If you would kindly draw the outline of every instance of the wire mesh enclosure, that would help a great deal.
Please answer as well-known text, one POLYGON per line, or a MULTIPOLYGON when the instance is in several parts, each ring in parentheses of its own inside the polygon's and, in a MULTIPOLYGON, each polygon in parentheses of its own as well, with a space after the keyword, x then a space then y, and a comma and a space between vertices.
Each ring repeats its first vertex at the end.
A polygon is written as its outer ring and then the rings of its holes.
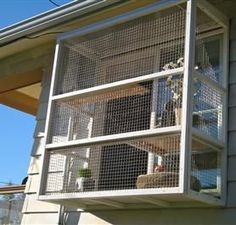
POLYGON ((205 134, 217 139, 221 140, 222 138, 222 126, 223 122, 222 118, 223 108, 222 110, 223 104, 223 97, 220 91, 213 88, 209 86, 205 83, 201 81, 197 80, 199 81, 195 81, 196 91, 194 94, 193 111, 193 127, 197 129, 205 134))
POLYGON ((174 7, 159 13, 139 18, 122 24, 80 37, 73 38, 66 41, 61 45, 61 57, 59 58, 58 81, 55 90, 55 94, 59 94, 88 88, 117 81, 136 77, 167 69, 183 66, 183 62, 177 60, 183 57, 184 51, 185 15, 184 10, 174 7))
POLYGON ((54 143, 100 136, 145 130, 173 126, 177 126, 181 124, 182 92, 182 79, 183 75, 170 76, 167 78, 158 79, 131 85, 123 88, 115 89, 94 95, 73 98, 68 100, 59 100, 54 103, 54 115, 51 121, 50 134, 50 143, 54 143), (155 113, 154 118, 151 118, 154 110, 155 113), (154 85, 156 89, 153 88, 154 85))
POLYGON ((193 178, 193 176, 197 179, 198 183, 191 181, 191 189, 196 190, 197 187, 201 193, 205 193, 213 195, 216 197, 220 197, 221 191, 221 161, 222 159, 220 149, 217 149, 199 141, 193 141, 192 152, 191 162, 192 166, 191 167, 191 173, 193 178))
POLYGON ((153 188, 178 187, 179 177, 180 140, 180 135, 171 135, 173 136, 156 137, 130 140, 125 142, 106 144, 108 145, 97 145, 81 147, 73 147, 53 150, 48 152, 48 164, 45 193, 47 194, 96 191, 132 189, 153 188), (147 163, 148 153, 152 153, 155 158, 153 166, 152 173, 147 174, 147 163))
POLYGON ((55 83, 52 87, 50 110, 48 116, 44 176, 42 180, 42 195, 55 199, 59 196, 79 196, 83 199, 90 196, 100 197, 108 193, 113 196, 137 195, 143 196, 152 193, 165 195, 175 194, 205 196, 207 202, 210 196, 215 199, 220 199, 222 191, 223 158, 225 127, 225 63, 223 56, 224 27, 209 16, 202 7, 197 7, 196 24, 188 25, 194 9, 189 14, 189 4, 195 4, 193 0, 188 0, 186 4, 180 4, 143 16, 99 29, 80 34, 70 35, 60 41, 54 74, 55 83))

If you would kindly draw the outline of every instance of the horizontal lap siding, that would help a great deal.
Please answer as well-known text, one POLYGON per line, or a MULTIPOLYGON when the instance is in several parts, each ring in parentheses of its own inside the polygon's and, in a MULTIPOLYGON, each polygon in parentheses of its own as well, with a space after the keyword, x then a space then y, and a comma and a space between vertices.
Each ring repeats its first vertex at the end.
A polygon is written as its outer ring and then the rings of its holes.
MULTIPOLYGON (((228 185, 227 206, 230 207, 235 208, 235 215, 236 213, 236 159, 236 18, 231 20, 230 37, 230 51, 229 74, 229 97, 228 101, 229 105, 228 124, 228 185)), ((235 218, 235 222, 236 224, 236 220, 235 218)))
POLYGON ((54 204, 49 203, 40 201, 37 200, 37 192, 39 188, 39 174, 41 170, 42 164, 42 154, 44 150, 45 136, 45 124, 47 111, 47 107, 50 85, 51 70, 44 70, 43 78, 41 83, 42 89, 39 102, 39 106, 36 118, 37 123, 35 128, 34 135, 34 143, 32 148, 31 155, 30 164, 28 170, 28 179, 25 190, 26 196, 22 211, 23 215, 22 224, 58 224, 58 214, 59 206, 54 204))

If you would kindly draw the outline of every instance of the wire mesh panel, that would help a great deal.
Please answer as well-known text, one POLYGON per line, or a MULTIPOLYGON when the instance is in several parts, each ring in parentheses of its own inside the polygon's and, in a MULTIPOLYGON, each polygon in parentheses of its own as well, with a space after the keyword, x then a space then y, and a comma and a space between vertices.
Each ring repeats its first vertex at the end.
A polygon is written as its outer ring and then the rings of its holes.
POLYGON ((214 30, 223 28, 199 9, 197 11, 197 22, 196 35, 197 39, 196 44, 196 48, 195 67, 198 72, 212 80, 221 85, 223 84, 223 56, 222 43, 223 38, 222 34, 217 35, 213 33, 208 35, 207 35, 206 31, 214 30))
POLYGON ((47 152, 48 165, 45 189, 45 194, 97 191, 112 190, 137 189, 148 188, 178 187, 179 173, 180 143, 180 135, 171 135, 173 136, 156 137, 130 140, 125 142, 106 144, 108 145, 97 145, 81 147, 73 147, 55 150, 47 152), (153 172, 147 175, 147 158, 149 152, 155 155, 155 162, 153 166, 153 172))
POLYGON ((213 195, 217 197, 219 197, 221 192, 221 155, 220 151, 205 144, 194 139, 193 143, 192 152, 191 171, 192 177, 194 177, 195 178, 191 180, 191 189, 196 190, 197 187, 201 194, 202 193, 213 195))
POLYGON ((93 137, 116 134, 128 132, 152 129, 164 127, 180 125, 181 121, 182 95, 182 75, 175 75, 167 78, 155 79, 155 81, 149 81, 114 90, 104 92, 94 95, 88 95, 84 97, 76 97, 69 100, 59 100, 55 102, 53 115, 50 128, 50 138, 49 142, 54 143, 93 137), (151 119, 152 114, 154 114, 155 119, 151 119))
POLYGON ((223 77, 222 58, 222 36, 220 35, 215 35, 217 36, 212 36, 205 38, 199 38, 196 44, 196 70, 203 75, 206 76, 217 83, 221 85, 222 85, 223 81, 223 77))
POLYGON ((222 130, 223 122, 222 118, 223 108, 223 100, 221 92, 214 89, 210 87, 206 84, 205 83, 198 80, 199 81, 195 81, 195 88, 193 110, 193 127, 210 136, 217 139, 221 140, 222 138, 222 130))
POLYGON ((222 48, 223 38, 222 40, 223 34, 216 34, 211 32, 212 29, 217 30, 223 28, 199 9, 197 11, 196 48, 195 69, 198 74, 203 75, 203 77, 195 78, 193 82, 193 94, 194 98, 193 103, 193 127, 206 134, 212 137, 217 139, 222 140, 223 136, 222 132, 222 128, 224 124, 223 117, 223 100, 225 96, 223 89, 221 91, 221 85, 223 88, 223 80, 224 76, 223 71, 222 48), (215 83, 220 88, 217 88, 211 85, 211 83, 215 83), (203 79, 205 76, 208 79, 203 79))
POLYGON ((163 69, 172 69, 179 66, 178 59, 183 58, 184 50, 185 16, 185 10, 177 7, 172 8, 153 14, 143 17, 93 33, 63 41, 61 47, 57 72, 57 82, 54 94, 60 94, 83 89, 130 78, 150 74, 156 71, 161 71, 166 64, 169 66, 163 69))

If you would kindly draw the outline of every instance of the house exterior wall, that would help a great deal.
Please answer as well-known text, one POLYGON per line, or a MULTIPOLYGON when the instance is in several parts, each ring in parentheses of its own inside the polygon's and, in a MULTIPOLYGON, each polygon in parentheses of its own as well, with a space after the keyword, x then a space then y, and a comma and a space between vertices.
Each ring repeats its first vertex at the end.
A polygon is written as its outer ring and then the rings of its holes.
MULTIPOLYGON (((154 209, 126 210, 114 210, 87 212, 82 212, 75 210, 67 210, 64 214, 64 218, 60 220, 67 224, 90 225, 108 225, 112 224, 117 225, 142 225, 146 224, 151 225, 169 225, 173 224, 178 225, 197 225, 201 224, 212 225, 232 225, 236 224, 236 143, 236 56, 236 18, 232 18, 230 28, 230 47, 229 70, 229 84, 228 119, 228 156, 227 195, 226 206, 217 208, 213 207, 199 208, 154 209)), ((32 152, 31 161, 28 173, 29 179, 26 190, 26 200, 23 209, 24 214, 22 224, 59 224, 59 206, 48 203, 42 203, 36 200, 36 193, 38 189, 38 178, 41 165, 41 161, 44 142, 44 130, 47 106, 50 78, 50 70, 45 70, 44 77, 42 84, 42 92, 40 100, 40 104, 37 117, 37 124, 34 136, 35 140, 32 152)))
POLYGON ((34 143, 32 148, 31 157, 30 163, 28 171, 28 180, 25 191, 26 196, 22 211, 23 215, 22 224, 58 224, 58 213, 60 206, 53 204, 49 203, 41 202, 37 200, 37 192, 39 188, 39 174, 42 167, 42 154, 44 150, 44 133, 48 98, 50 86, 51 68, 49 67, 44 69, 42 83, 41 81, 42 90, 39 101, 38 114, 37 112, 36 118, 37 124, 34 133, 34 143))

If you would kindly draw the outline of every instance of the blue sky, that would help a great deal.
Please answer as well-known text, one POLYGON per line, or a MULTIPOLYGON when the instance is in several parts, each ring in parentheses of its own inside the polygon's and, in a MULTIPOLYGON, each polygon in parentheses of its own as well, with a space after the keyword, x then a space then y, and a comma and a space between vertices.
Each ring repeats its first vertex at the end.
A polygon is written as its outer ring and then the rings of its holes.
MULTIPOLYGON (((2 105, 0 105, 0 150, 1 154, 0 161, 0 185, 2 185, 1 182, 21 183, 22 179, 27 175, 27 171, 29 163, 30 155, 31 150, 33 142, 33 135, 35 124, 35 117, 18 111, 2 105)), ((51 3, 47 0, 2 0, 0 3, 0 29, 41 13, 56 7, 51 3)), ((69 2, 71 0, 53 0, 60 5, 64 4, 69 2)))

